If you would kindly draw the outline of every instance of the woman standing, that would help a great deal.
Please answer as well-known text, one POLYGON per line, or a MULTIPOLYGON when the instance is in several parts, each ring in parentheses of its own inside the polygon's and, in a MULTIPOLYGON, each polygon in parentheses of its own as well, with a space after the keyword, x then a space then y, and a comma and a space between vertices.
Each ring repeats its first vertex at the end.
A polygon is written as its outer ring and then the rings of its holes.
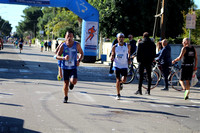
POLYGON ((181 76, 180 83, 182 87, 185 91, 185 95, 184 98, 186 101, 189 97, 190 83, 191 78, 192 80, 193 71, 196 71, 197 69, 197 53, 194 47, 190 45, 190 41, 189 38, 184 38, 182 42, 183 46, 183 47, 180 54, 177 58, 172 61, 172 65, 173 64, 178 61, 182 59, 181 70, 181 76), (185 81, 186 83, 183 82, 185 81))

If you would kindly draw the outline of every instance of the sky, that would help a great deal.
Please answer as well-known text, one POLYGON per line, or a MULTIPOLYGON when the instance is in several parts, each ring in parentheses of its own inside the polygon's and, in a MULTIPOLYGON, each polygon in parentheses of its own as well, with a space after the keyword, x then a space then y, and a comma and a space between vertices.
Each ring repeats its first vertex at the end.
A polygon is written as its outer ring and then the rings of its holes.
MULTIPOLYGON (((17 23, 23 20, 23 18, 21 16, 23 15, 23 11, 27 6, 22 5, 4 4, 0 4, 0 16, 5 20, 9 21, 9 22, 13 28, 12 31, 13 32, 17 31, 16 30, 15 26, 16 26, 19 24, 17 23)), ((199 7, 197 8, 200 9, 200 0, 194 0, 195 4, 199 7)))

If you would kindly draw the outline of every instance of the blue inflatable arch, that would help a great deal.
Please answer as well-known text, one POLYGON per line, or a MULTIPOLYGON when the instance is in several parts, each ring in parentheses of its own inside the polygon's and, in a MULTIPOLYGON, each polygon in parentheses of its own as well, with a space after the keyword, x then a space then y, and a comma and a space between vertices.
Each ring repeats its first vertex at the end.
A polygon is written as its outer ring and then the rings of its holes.
POLYGON ((39 6, 46 7, 44 6, 57 7, 66 7, 77 15, 81 18, 83 19, 82 26, 81 46, 83 50, 84 54, 84 62, 95 62, 96 60, 97 50, 98 40, 99 20, 99 12, 92 6, 87 2, 84 0, 0 0, 0 3, 11 4, 27 5, 32 6, 39 6))

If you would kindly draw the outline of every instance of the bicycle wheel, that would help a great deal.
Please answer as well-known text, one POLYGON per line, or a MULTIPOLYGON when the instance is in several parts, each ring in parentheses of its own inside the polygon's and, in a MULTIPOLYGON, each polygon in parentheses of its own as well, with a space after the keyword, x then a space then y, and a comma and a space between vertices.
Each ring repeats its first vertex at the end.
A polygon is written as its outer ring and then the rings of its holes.
POLYGON ((128 73, 127 71, 128 75, 127 73, 127 79, 125 83, 123 84, 128 84, 132 82, 134 80, 136 67, 134 64, 132 68, 130 64, 128 67, 128 73))
MULTIPOLYGON (((152 71, 151 76, 152 80, 151 84, 151 88, 149 89, 153 89, 154 88, 158 85, 159 81, 159 77, 157 72, 156 71, 152 71)), ((147 75, 148 74, 144 73, 144 77, 142 86, 144 89, 148 89, 148 80, 147 75)))
POLYGON ((174 73, 173 73, 169 82, 169 83, 172 87, 174 89, 178 91, 182 91, 183 89, 179 81, 180 79, 180 71, 181 70, 177 71, 174 73))

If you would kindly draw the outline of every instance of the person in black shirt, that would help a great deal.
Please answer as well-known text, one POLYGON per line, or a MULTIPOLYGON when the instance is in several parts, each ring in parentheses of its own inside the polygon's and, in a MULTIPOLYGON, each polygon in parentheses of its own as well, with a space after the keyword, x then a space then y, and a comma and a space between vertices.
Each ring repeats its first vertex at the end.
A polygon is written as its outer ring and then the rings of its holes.
POLYGON ((133 35, 129 34, 131 35, 128 35, 129 40, 129 44, 131 47, 130 53, 131 55, 136 52, 136 47, 137 49, 136 45, 136 41, 133 39, 133 35))
POLYGON ((183 47, 180 54, 177 58, 172 61, 172 65, 173 64, 178 61, 182 59, 184 60, 182 60, 181 69, 181 76, 180 83, 183 89, 184 91, 185 89, 185 94, 184 98, 186 101, 189 97, 190 83, 191 78, 192 80, 193 71, 196 71, 197 69, 197 53, 194 47, 190 45, 190 41, 189 38, 184 38, 182 42, 183 46, 183 47), (186 81, 186 83, 183 82, 186 81))
POLYGON ((144 32, 146 33, 143 33, 143 40, 140 42, 139 42, 137 50, 137 60, 139 64, 139 73, 140 75, 138 89, 135 94, 137 95, 138 94, 142 95, 142 85, 143 79, 144 69, 146 69, 148 78, 148 85, 147 94, 150 95, 151 79, 152 81, 151 76, 151 66, 156 54, 156 47, 154 43, 154 41, 153 43, 149 37, 149 33, 148 32, 144 32))
POLYGON ((45 51, 47 51, 48 43, 46 40, 44 44, 45 48, 45 51))

